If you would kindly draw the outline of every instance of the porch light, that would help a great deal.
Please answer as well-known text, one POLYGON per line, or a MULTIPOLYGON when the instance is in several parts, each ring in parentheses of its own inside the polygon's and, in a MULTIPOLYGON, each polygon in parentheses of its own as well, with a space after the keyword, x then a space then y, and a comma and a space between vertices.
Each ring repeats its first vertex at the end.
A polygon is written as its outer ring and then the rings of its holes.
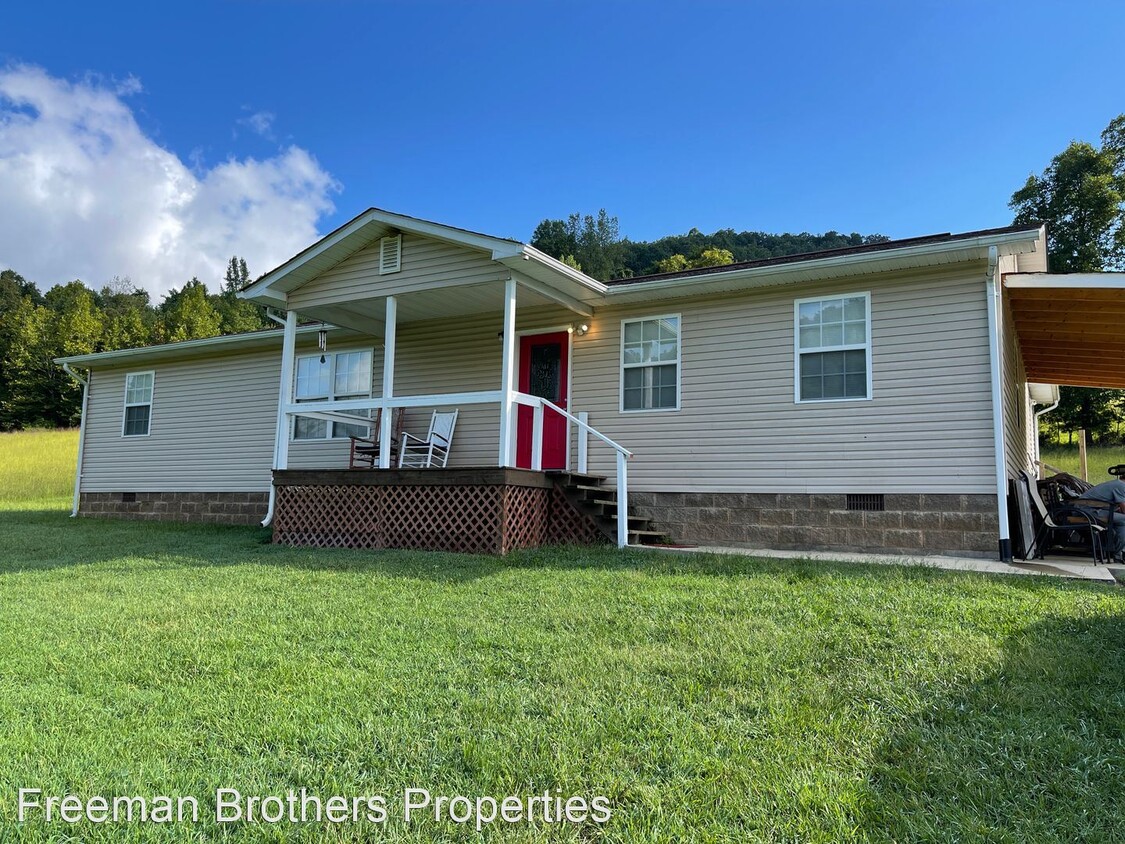
POLYGON ((588 324, 582 323, 583 324, 572 325, 569 330, 579 336, 585 336, 589 330, 588 324))

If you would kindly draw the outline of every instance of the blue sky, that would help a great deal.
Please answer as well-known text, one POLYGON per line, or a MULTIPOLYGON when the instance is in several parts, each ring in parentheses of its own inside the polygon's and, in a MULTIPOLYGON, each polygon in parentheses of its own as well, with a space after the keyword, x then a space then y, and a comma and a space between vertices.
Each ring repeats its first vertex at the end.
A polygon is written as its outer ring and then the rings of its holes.
MULTIPOLYGON (((1073 138, 1094 140, 1108 121, 1125 109, 1118 60, 1125 10, 1120 4, 841 3, 439 2, 352 2, 232 2, 76 4, 65 12, 43 3, 4 4, 2 65, 39 68, 51 79, 114 89, 142 134, 200 178, 228 162, 271 161, 294 148, 308 153, 327 180, 311 179, 325 200, 309 202, 285 248, 372 205, 526 240, 540 219, 603 207, 620 218, 622 235, 644 240, 689 229, 836 230, 904 236, 1008 224, 1010 194, 1073 138)), ((21 247, 0 241, 0 263, 18 263, 21 247)), ((74 272, 108 273, 110 268, 90 265, 74 272)))

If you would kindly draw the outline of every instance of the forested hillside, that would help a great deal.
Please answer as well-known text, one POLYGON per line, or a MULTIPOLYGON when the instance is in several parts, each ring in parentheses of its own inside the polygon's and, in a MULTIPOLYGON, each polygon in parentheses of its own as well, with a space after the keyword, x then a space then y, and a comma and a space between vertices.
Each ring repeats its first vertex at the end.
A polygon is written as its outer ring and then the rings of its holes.
MULTIPOLYGON (((195 277, 154 304, 149 293, 118 277, 97 291, 78 281, 55 285, 45 292, 11 268, 0 274, 0 432, 33 426, 63 426, 77 424, 80 417, 81 389, 52 359, 58 357, 194 339, 259 329, 271 325, 262 308, 240 299, 235 295, 250 279, 245 261, 233 256, 216 294, 195 277)), ((696 230, 646 243, 619 238, 617 219, 602 211, 597 217, 573 215, 566 221, 545 220, 535 229, 532 244, 598 278, 614 278, 778 256, 885 240, 882 236, 851 234, 771 234, 723 229, 708 236, 696 230)))
POLYGON ((857 233, 845 234, 833 231, 823 233, 775 234, 724 229, 708 234, 694 228, 685 234, 671 235, 652 241, 636 241, 619 238, 618 220, 603 209, 596 215, 571 214, 566 220, 543 220, 534 231, 531 242, 537 248, 599 279, 604 280, 756 260, 886 241, 888 237, 878 234, 864 235, 857 233))
POLYGON ((211 295, 204 284, 194 277, 181 288, 170 291, 159 304, 153 304, 148 293, 134 286, 128 279, 116 279, 95 292, 80 281, 56 285, 42 294, 36 285, 9 268, 0 272, 0 432, 32 426, 63 426, 77 424, 80 416, 81 389, 52 359, 56 357, 83 354, 255 330, 268 324, 262 308, 237 298, 236 293, 249 280, 246 262, 236 257, 231 260, 219 293, 211 295))

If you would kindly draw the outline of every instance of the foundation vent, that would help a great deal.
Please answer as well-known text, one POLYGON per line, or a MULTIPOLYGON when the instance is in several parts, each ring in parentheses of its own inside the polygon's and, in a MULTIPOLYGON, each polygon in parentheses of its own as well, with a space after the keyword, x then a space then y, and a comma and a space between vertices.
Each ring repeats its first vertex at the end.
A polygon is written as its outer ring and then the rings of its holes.
POLYGON ((885 501, 884 494, 874 494, 850 493, 846 495, 846 509, 849 511, 885 511, 885 501))
POLYGON ((137 497, 135 492, 125 492, 121 493, 121 503, 133 503, 137 501, 137 497))

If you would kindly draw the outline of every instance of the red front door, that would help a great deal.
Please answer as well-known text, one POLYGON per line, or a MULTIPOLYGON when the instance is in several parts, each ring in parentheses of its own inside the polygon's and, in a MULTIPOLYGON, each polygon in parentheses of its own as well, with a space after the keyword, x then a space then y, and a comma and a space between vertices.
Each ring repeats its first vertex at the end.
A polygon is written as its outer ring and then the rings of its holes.
MULTIPOLYGON (((521 337, 519 357, 519 391, 544 398, 563 409, 567 409, 569 348, 570 336, 566 331, 521 337)), ((567 419, 545 407, 544 414, 542 453, 542 466, 543 470, 567 468, 567 419)), ((519 468, 530 468, 532 464, 532 449, 534 409, 522 405, 518 407, 516 460, 519 468)))

